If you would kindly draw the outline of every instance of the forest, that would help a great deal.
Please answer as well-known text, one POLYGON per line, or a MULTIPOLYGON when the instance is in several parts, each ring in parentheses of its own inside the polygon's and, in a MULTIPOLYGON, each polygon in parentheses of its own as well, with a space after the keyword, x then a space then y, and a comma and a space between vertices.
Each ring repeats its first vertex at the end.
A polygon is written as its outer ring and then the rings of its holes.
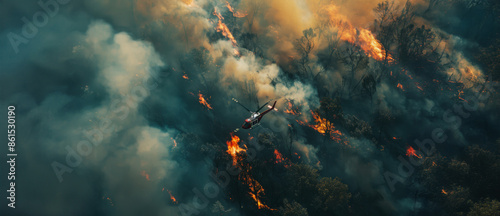
MULTIPOLYGON (((70 1, 58 6, 58 10, 28 43, 18 44, 19 53, 14 54, 8 40, 1 41, 2 64, 0 104, 17 104, 20 152, 27 156, 18 158, 18 215, 200 215, 212 216, 235 215, 301 216, 362 215, 436 215, 492 216, 500 213, 500 103, 498 83, 500 79, 500 2, 495 0, 222 0, 108 0, 70 1), (249 114, 235 100, 254 111, 277 101, 276 107, 263 117, 260 125, 248 130, 240 128, 249 114), (84 155, 81 145, 93 144, 84 155)), ((0 33, 22 32, 20 18, 41 9, 38 5, 14 1, 2 3, 0 33)))

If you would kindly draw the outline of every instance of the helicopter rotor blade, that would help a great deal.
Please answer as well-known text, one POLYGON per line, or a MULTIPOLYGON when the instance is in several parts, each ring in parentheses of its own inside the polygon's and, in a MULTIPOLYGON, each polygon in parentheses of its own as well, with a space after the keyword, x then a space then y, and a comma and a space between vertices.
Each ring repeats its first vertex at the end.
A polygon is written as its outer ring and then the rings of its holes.
POLYGON ((254 113, 251 111, 237 100, 238 99, 232 98, 233 102, 234 101, 245 109, 251 113, 254 113))
POLYGON ((271 100, 267 102, 262 106, 259 108, 258 109, 256 112, 258 112, 263 108, 270 102, 273 100, 271 98, 271 100))

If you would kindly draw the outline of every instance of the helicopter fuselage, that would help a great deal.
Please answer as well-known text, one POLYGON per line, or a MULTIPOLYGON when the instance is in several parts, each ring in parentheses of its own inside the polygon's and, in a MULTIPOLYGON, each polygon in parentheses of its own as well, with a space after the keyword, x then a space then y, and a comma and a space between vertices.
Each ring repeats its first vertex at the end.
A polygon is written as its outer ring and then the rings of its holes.
POLYGON ((274 109, 276 104, 276 100, 271 108, 270 106, 269 109, 261 113, 257 112, 252 112, 251 116, 249 118, 245 119, 245 123, 242 126, 243 129, 250 129, 255 126, 259 125, 260 122, 263 116, 274 109))
POLYGON ((245 119, 245 122, 242 126, 243 129, 250 129, 254 126, 258 125, 259 124, 262 117, 260 113, 253 113, 249 118, 245 119))

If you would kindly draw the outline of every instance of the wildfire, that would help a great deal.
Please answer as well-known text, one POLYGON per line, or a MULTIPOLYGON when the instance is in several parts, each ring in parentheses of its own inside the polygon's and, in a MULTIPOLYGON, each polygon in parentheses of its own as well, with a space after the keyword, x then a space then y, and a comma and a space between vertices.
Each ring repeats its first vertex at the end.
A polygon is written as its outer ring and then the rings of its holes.
POLYGON ((230 154, 233 160, 233 165, 236 165, 238 160, 238 153, 242 152, 246 152, 246 149, 242 148, 239 146, 240 138, 232 133, 231 134, 231 140, 226 142, 226 143, 228 147, 227 153, 230 154))
POLYGON ((205 106, 209 109, 213 109, 212 107, 207 101, 204 97, 203 94, 199 93, 198 95, 199 99, 199 103, 205 106))
POLYGON ((346 19, 339 15, 337 6, 333 5, 329 5, 324 8, 330 19, 331 24, 335 25, 339 28, 341 28, 342 32, 340 35, 340 39, 349 43, 358 45, 368 56, 378 61, 383 61, 387 59, 388 62, 393 62, 394 60, 390 54, 386 54, 381 43, 376 39, 372 32, 367 29, 361 28, 356 28, 351 25, 346 19))
POLYGON ((141 172, 141 176, 144 176, 149 182, 150 180, 150 178, 149 174, 147 174, 145 170, 142 170, 141 172))
POLYGON ((274 151, 274 156, 275 154, 276 162, 274 163, 280 163, 284 161, 283 155, 276 149, 274 151))
POLYGON ((418 90, 419 89, 421 91, 425 91, 423 89, 417 81, 415 84, 418 90))
POLYGON ((324 135, 329 135, 332 140, 336 140, 338 141, 340 140, 339 136, 343 134, 340 131, 335 129, 335 126, 331 122, 324 118, 322 118, 317 114, 315 112, 311 111, 313 117, 316 124, 314 125, 308 125, 312 128, 320 133, 324 135))
POLYGON ((397 88, 399 88, 404 91, 403 85, 399 83, 397 84, 397 88))
POLYGON ((174 143, 174 148, 177 147, 177 143, 175 139, 171 138, 174 143))
POLYGON ((442 189, 441 193, 447 195, 449 193, 443 189, 442 189))
POLYGON ((178 203, 176 199, 172 194, 171 191, 167 190, 168 194, 169 193, 171 201, 173 202, 171 203, 177 204, 178 203))
POLYGON ((186 80, 190 78, 186 75, 188 74, 183 74, 182 78, 186 79, 186 80))
POLYGON ((282 112, 289 114, 294 115, 298 115, 302 114, 298 111, 298 109, 293 107, 292 103, 289 100, 288 105, 287 109, 286 109, 282 112))
POLYGON ((414 156, 418 158, 419 158, 423 157, 421 156, 417 154, 416 155, 416 150, 411 146, 409 147, 408 147, 406 151, 406 155, 410 157, 410 156, 414 156))
POLYGON ((260 198, 264 195, 264 189, 257 180, 256 180, 251 176, 250 172, 252 168, 248 163, 242 163, 238 164, 238 153, 247 151, 246 146, 243 146, 246 148, 242 148, 239 146, 240 138, 232 133, 231 134, 231 140, 226 142, 228 149, 226 152, 231 156, 233 161, 233 165, 237 165, 241 167, 242 172, 239 173, 238 178, 240 180, 249 187, 249 195, 257 204, 258 209, 263 209, 276 210, 269 207, 262 202, 260 198))
POLYGON ((227 38, 232 42, 233 46, 237 46, 237 43, 233 35, 230 31, 226 24, 221 21, 225 19, 224 18, 220 13, 218 13, 216 8, 214 8, 214 10, 213 14, 218 17, 218 22, 216 28, 217 32, 220 32, 227 38))
POLYGON ((250 196, 257 204, 258 209, 260 209, 277 210, 271 208, 263 203, 260 198, 264 195, 264 189, 258 181, 252 178, 249 171, 251 170, 251 166, 248 165, 246 172, 244 172, 240 173, 239 179, 243 181, 248 186, 250 190, 249 194, 250 196))
MULTIPOLYGON (((309 123, 309 122, 306 116, 302 115, 302 113, 298 111, 299 109, 298 108, 293 106, 293 104, 289 101, 288 100, 287 108, 284 109, 284 113, 292 114, 293 115, 297 116, 301 116, 301 119, 295 119, 296 122, 301 125, 310 127, 322 134, 329 137, 332 140, 339 142, 341 141, 340 136, 341 138, 342 134, 339 130, 336 130, 334 124, 325 118, 323 118, 316 113, 311 110, 310 111, 314 119, 314 123, 309 123)), ((344 144, 348 145, 348 141, 344 141, 344 144)), ((291 127, 290 123, 288 126, 291 127)))
POLYGON ((234 17, 242 18, 248 15, 246 14, 248 13, 244 13, 237 11, 236 13, 228 1, 226 1, 226 5, 230 12, 232 12, 234 17))

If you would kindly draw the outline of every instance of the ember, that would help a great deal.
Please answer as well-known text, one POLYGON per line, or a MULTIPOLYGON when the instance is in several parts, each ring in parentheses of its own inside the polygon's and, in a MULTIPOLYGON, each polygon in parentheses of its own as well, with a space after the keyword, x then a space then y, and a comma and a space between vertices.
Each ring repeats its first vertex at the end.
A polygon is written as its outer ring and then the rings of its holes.
POLYGON ((421 158, 421 156, 417 154, 416 155, 416 151, 413 147, 409 146, 411 147, 408 147, 406 151, 406 155, 410 157, 410 156, 414 156, 418 158, 421 158))
POLYGON ((212 107, 207 101, 204 97, 203 94, 199 93, 198 95, 199 101, 199 103, 205 106, 209 109, 213 109, 212 107))

